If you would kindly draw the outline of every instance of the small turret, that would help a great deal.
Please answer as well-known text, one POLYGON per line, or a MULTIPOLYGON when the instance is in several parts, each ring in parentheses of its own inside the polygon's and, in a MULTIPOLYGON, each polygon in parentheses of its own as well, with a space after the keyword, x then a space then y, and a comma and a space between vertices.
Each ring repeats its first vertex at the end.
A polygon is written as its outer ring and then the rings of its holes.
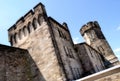
POLYGON ((88 22, 87 24, 83 25, 81 29, 80 30, 81 35, 83 36, 85 32, 86 32, 92 29, 92 28, 96 28, 100 29, 100 27, 97 21, 92 22, 93 21, 88 22))
POLYGON ((83 25, 81 29, 80 28, 80 32, 81 34, 89 45, 93 43, 95 40, 100 39, 105 39, 105 38, 98 23, 97 21, 92 21, 94 22, 88 22, 87 24, 83 25))
POLYGON ((81 29, 80 30, 81 35, 83 36, 87 44, 94 48, 95 49, 104 56, 106 60, 110 62, 112 64, 106 65, 108 66, 117 65, 119 61, 118 60, 116 56, 114 54, 111 48, 103 34, 99 25, 97 21, 92 21, 94 22, 88 22, 87 24, 83 25, 81 29))

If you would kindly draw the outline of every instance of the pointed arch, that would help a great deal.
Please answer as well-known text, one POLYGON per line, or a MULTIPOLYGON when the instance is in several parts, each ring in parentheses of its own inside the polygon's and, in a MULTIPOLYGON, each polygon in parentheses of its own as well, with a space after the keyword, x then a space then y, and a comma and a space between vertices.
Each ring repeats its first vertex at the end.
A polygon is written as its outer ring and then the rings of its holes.
POLYGON ((34 18, 32 24, 35 30, 39 25, 36 18, 34 18))
POLYGON ((19 39, 18 35, 19 34, 15 33, 14 38, 15 43, 17 43, 19 39))
POLYGON ((24 26, 23 29, 24 36, 27 36, 28 34, 28 30, 26 26, 24 26))
POLYGON ((39 14, 38 17, 38 22, 40 26, 45 20, 43 15, 39 14))
POLYGON ((21 40, 23 36, 23 32, 21 28, 19 31, 19 39, 21 40))
POLYGON ((30 33, 34 30, 31 22, 29 22, 28 25, 28 32, 30 33))
POLYGON ((11 46, 13 45, 14 41, 14 36, 10 36, 10 40, 11 46))

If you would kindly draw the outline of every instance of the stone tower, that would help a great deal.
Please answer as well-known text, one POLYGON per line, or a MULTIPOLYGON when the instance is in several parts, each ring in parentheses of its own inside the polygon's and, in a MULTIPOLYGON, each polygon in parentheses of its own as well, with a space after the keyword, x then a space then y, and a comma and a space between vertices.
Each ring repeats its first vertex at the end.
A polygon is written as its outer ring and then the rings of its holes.
MULTIPOLYGON (((41 3, 34 7, 34 9, 29 11, 26 15, 22 17, 8 30, 9 36, 9 40, 11 44, 11 46, 26 49, 28 50, 32 58, 35 62, 39 70, 43 76, 45 80, 46 81, 66 81, 80 78, 83 71, 82 70, 81 65, 79 61, 76 53, 74 49, 73 44, 69 30, 66 23, 61 24, 52 18, 47 16, 47 14, 44 5, 41 3)), ((36 81, 41 81, 41 79, 36 79, 36 81)))
POLYGON ((113 66, 118 64, 118 62, 119 62, 117 58, 114 54, 111 48, 103 34, 99 25, 97 21, 93 21, 95 22, 88 22, 87 24, 83 25, 81 29, 80 30, 81 35, 83 36, 87 44, 88 44, 95 49, 104 56, 106 60, 110 62, 109 64, 111 64, 108 66, 113 66))

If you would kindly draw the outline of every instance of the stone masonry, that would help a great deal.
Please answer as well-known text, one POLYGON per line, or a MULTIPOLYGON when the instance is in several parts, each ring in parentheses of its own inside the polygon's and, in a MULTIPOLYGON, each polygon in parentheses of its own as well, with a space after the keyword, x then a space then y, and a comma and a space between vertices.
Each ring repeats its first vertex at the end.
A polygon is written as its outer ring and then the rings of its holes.
POLYGON ((99 52, 95 50, 87 44, 85 43, 79 43, 81 44, 76 44, 75 47, 76 50, 80 61, 82 64, 83 70, 84 68, 83 76, 86 76, 91 74, 94 73, 98 72, 104 69, 105 69, 105 67, 100 54, 99 52), (83 50, 85 51, 80 51, 83 50))
POLYGON ((42 75, 40 71, 39 71, 37 66, 33 59, 31 57, 27 50, 22 49, 18 48, 11 47, 3 45, 0 44, 0 81, 45 81, 45 80, 42 75))
POLYGON ((65 24, 63 25, 60 24, 56 21, 50 17, 47 17, 47 15, 43 5, 40 2, 40 4, 35 7, 34 6, 34 11, 30 10, 26 15, 18 20, 15 25, 14 25, 8 30, 9 32, 10 41, 12 46, 21 48, 26 49, 28 50, 31 56, 34 60, 40 71, 44 76, 45 80, 50 81, 59 81, 76 79, 80 78, 82 74, 82 69, 81 64, 78 59, 77 55, 74 49, 72 40, 68 29, 65 24), (76 73, 77 72, 79 73, 76 73), (78 74, 80 75, 77 75, 78 74))
POLYGON ((100 26, 97 21, 92 21, 94 22, 88 22, 87 24, 83 25, 81 29, 80 28, 80 32, 86 41, 86 43, 95 49, 104 56, 106 60, 110 62, 110 63, 106 65, 110 67, 118 64, 119 64, 119 61, 113 52, 105 37, 102 32, 100 26))

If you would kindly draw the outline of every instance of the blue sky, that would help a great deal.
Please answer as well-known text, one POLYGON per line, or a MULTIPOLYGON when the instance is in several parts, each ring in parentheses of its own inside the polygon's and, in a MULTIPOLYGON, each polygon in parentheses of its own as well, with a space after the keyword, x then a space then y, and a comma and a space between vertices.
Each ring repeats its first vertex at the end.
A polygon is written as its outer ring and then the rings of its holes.
POLYGON ((7 29, 13 25, 21 16, 23 16, 38 3, 41 2, 45 5, 48 15, 49 16, 53 17, 55 19, 59 22, 61 23, 63 22, 67 22, 68 25, 74 41, 77 42, 82 42, 84 41, 79 32, 79 30, 83 24, 87 23, 89 21, 93 21, 97 20, 99 23, 105 36, 115 53, 119 58, 120 60, 120 42, 119 44, 120 38, 119 39, 120 35, 120 0, 82 0, 44 0, 6 0, 1 0, 0 3, 0 11, 1 9, 0 16, 0 43, 3 44, 9 45, 7 29))

